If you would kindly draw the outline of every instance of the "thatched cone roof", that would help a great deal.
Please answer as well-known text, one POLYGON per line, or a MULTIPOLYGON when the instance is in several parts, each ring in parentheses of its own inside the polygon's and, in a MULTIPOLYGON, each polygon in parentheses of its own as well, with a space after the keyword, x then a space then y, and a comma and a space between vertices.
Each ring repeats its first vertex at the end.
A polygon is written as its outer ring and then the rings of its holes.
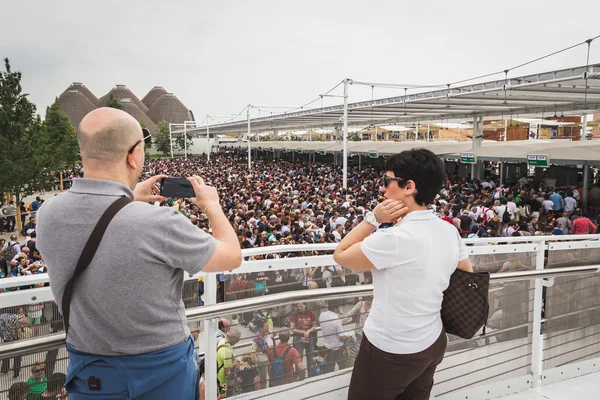
POLYGON ((104 96, 99 99, 98 104, 97 102, 98 107, 103 107, 107 104, 110 99, 110 95, 112 94, 114 99, 121 101, 123 99, 131 99, 132 102, 136 104, 143 113, 147 113, 149 109, 135 94, 124 85, 116 85, 113 89, 104 96))
POLYGON ((155 86, 150 90, 142 100, 143 103, 150 109, 159 98, 168 93, 163 87, 159 86, 155 86))
POLYGON ((136 120, 140 121, 144 121, 147 129, 152 133, 156 130, 156 124, 132 101, 134 99, 124 98, 119 100, 123 106, 123 110, 133 116, 136 120))
POLYGON ((193 116, 189 111, 177 97, 171 93, 167 93, 157 100, 147 114, 156 124, 164 120, 170 123, 177 123, 181 124, 185 121, 189 121, 193 120, 193 116))
POLYGON ((69 91, 74 90, 81 92, 90 102, 96 106, 98 102, 98 99, 83 83, 79 82, 74 82, 60 95, 59 99, 69 91))
POLYGON ((83 117, 96 108, 96 105, 89 100, 83 92, 74 89, 72 90, 68 90, 62 93, 58 99, 62 110, 67 114, 72 125, 77 129, 83 117))

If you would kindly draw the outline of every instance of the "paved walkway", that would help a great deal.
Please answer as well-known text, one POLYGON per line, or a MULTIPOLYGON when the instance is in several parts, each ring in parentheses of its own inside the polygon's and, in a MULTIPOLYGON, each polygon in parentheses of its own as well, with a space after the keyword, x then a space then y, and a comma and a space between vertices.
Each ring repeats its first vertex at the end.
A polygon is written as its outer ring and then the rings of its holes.
POLYGON ((599 372, 555 383, 550 385, 520 393, 499 398, 503 400, 558 400, 589 399, 596 399, 600 398, 600 382, 600 372, 599 372))

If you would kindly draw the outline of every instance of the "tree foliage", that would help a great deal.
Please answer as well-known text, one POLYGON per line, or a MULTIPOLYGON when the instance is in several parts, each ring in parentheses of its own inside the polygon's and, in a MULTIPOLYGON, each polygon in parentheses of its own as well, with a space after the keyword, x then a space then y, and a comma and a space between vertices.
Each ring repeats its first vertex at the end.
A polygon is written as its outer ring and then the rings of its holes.
POLYGON ((158 124, 156 129, 153 135, 153 143, 155 144, 157 151, 162 153, 164 155, 170 154, 171 149, 170 142, 169 130, 169 126, 167 122, 163 120, 158 124))
POLYGON ((52 106, 48 109, 44 123, 52 162, 53 169, 61 169, 73 165, 80 160, 79 148, 76 131, 70 122, 69 118, 66 113, 62 111, 60 104, 57 99, 52 106))
POLYGON ((52 179, 48 173, 52 165, 49 140, 40 117, 36 113, 36 107, 27 98, 27 94, 22 93, 21 80, 21 73, 12 71, 7 57, 5 63, 5 71, 0 72, 0 190, 8 191, 14 194, 18 203, 23 197, 34 193, 42 184, 46 184, 52 179))
POLYGON ((106 107, 117 108, 115 109, 123 110, 123 106, 121 102, 117 99, 114 98, 113 94, 110 94, 109 100, 106 105, 106 107))
POLYGON ((182 131, 181 133, 177 133, 175 137, 174 138, 174 146, 181 151, 185 151, 186 146, 185 139, 183 138, 187 137, 187 147, 188 153, 193 145, 192 136, 190 133, 184 134, 182 131))

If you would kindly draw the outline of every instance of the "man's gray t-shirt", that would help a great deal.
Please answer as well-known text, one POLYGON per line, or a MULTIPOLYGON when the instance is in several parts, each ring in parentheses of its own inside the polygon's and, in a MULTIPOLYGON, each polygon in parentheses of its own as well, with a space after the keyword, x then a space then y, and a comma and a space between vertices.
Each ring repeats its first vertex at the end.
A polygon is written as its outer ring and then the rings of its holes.
POLYGON ((16 207, 13 205, 9 205, 5 207, 3 209, 6 216, 15 216, 16 214, 16 207))
MULTIPOLYGON (((184 271, 194 274, 200 271, 216 250, 216 240, 190 223, 185 217, 171 208, 157 207, 141 202, 131 202, 118 213, 107 228, 94 259, 74 285, 70 309, 70 326, 67 340, 77 351, 102 355, 142 354, 167 348, 184 342, 191 335, 186 323, 182 292, 184 271)), ((122 196, 134 197, 129 188, 117 182, 93 179, 77 179, 70 190, 47 201, 38 213, 37 246, 47 263, 52 293, 61 311, 64 288, 72 275, 82 250, 98 220, 110 204, 122 196)))

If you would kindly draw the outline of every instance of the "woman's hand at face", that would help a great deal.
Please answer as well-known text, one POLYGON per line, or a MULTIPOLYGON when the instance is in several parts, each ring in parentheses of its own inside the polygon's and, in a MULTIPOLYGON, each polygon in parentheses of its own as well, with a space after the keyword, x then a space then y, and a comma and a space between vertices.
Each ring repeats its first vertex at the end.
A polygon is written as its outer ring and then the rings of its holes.
POLYGON ((373 211, 377 222, 382 223, 390 223, 395 221, 399 218, 404 216, 408 211, 408 207, 404 203, 394 200, 388 199, 377 205, 373 211))

